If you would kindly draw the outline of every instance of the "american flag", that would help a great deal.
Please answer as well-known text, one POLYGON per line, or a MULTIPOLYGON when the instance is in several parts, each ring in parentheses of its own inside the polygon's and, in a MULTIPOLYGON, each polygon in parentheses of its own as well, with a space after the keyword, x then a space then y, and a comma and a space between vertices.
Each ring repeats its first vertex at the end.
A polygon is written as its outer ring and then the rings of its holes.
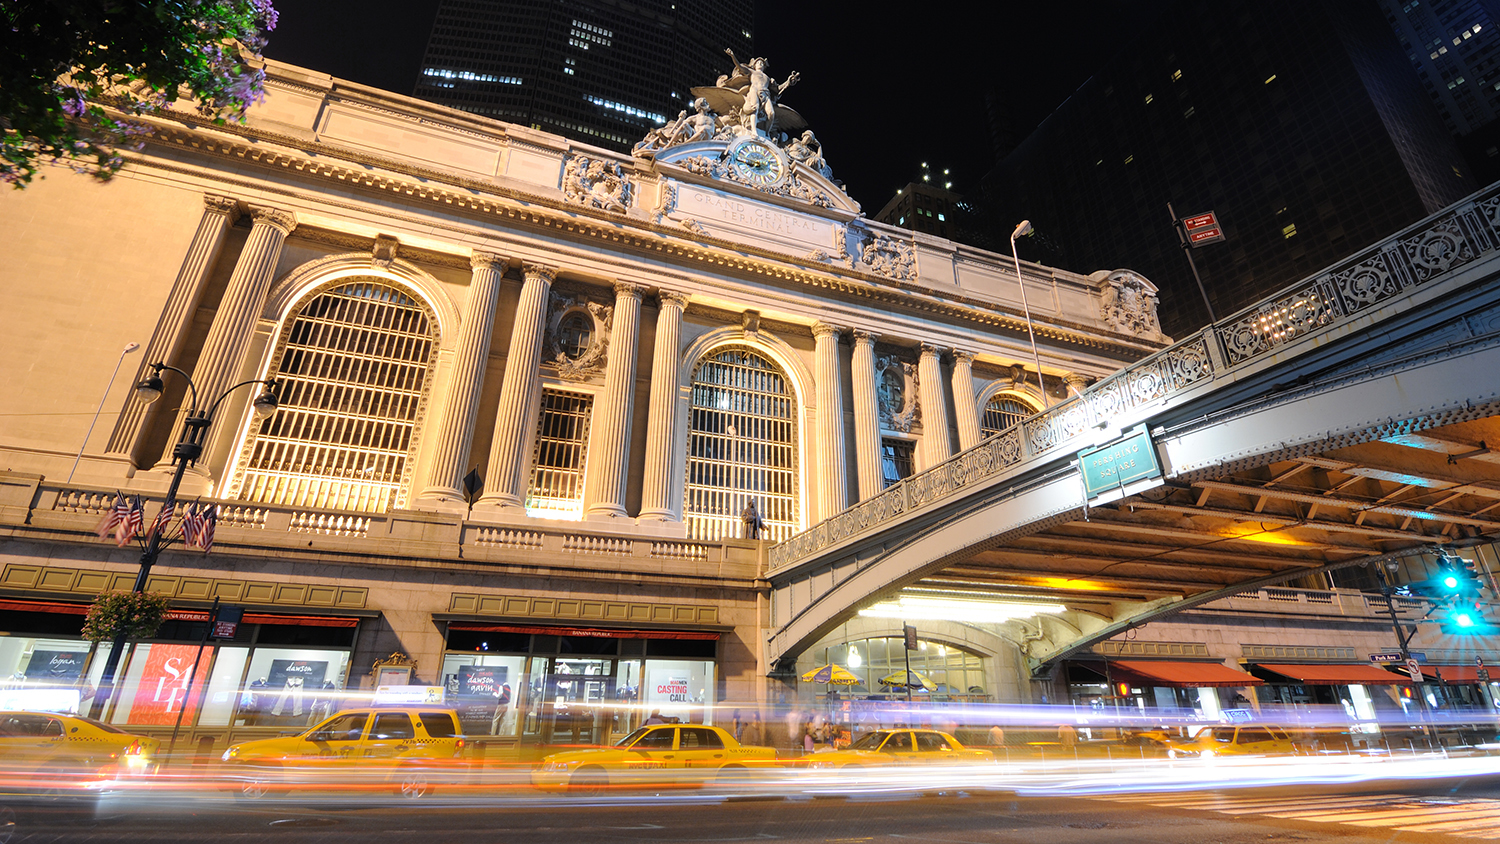
POLYGON ((106 510, 103 518, 96 528, 96 532, 100 539, 104 539, 120 525, 129 511, 129 506, 121 493, 117 491, 116 499, 110 508, 106 510))
POLYGON ((143 502, 138 494, 133 499, 129 506, 128 510, 117 527, 115 535, 117 546, 124 547, 132 539, 141 534, 144 526, 144 511, 143 502))
POLYGON ((201 518, 202 524, 199 533, 199 545, 205 553, 209 551, 213 543, 217 517, 217 505, 210 505, 204 508, 204 514, 201 518))
POLYGON ((198 506, 195 502, 186 506, 184 510, 182 524, 183 544, 187 547, 193 547, 197 545, 198 537, 202 527, 202 517, 198 511, 198 506))
POLYGON ((153 522, 149 535, 157 535, 159 538, 167 530, 175 513, 176 506, 175 501, 167 501, 162 506, 153 522))

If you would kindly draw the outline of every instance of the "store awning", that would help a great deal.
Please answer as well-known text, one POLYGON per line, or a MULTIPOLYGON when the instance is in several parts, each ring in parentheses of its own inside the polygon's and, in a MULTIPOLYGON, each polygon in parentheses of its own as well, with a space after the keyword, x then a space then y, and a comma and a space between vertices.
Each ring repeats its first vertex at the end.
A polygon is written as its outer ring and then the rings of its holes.
POLYGON ((0 611, 10 611, 56 613, 75 615, 86 615, 90 606, 86 604, 75 604, 55 602, 5 599, 0 601, 0 611))
POLYGON ((1310 685, 1408 685, 1412 682, 1407 676, 1394 673, 1372 665, 1358 664, 1259 664, 1258 667, 1310 685))
POLYGON ((1263 681, 1247 673, 1227 667, 1221 663, 1152 661, 1113 661, 1108 664, 1112 679, 1131 681, 1134 685, 1182 688, 1211 687, 1243 687, 1261 685, 1263 681))
POLYGON ((721 633, 710 631, 659 630, 596 628, 492 624, 479 622, 451 621, 448 625, 449 630, 567 636, 606 638, 716 641, 721 633))
MULTIPOLYGON (((1478 675, 1478 667, 1470 665, 1455 666, 1451 665, 1422 665, 1421 669, 1424 675, 1431 680, 1436 681, 1440 670, 1442 681, 1449 683, 1474 684, 1482 682, 1478 675)), ((1498 672, 1495 676, 1500 676, 1498 672)))

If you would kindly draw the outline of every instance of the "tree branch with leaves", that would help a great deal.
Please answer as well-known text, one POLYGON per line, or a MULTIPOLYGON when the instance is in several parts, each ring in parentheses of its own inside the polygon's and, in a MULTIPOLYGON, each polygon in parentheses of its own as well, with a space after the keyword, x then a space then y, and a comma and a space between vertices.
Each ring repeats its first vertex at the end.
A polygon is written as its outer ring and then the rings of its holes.
POLYGON ((181 97, 192 100, 197 113, 218 123, 243 121, 247 108, 264 98, 264 73, 255 65, 278 18, 270 0, 4 0, 0 8, 0 180, 24 189, 45 162, 67 162, 76 170, 107 181, 125 164, 120 150, 140 149, 150 128, 134 118, 172 108, 181 97))

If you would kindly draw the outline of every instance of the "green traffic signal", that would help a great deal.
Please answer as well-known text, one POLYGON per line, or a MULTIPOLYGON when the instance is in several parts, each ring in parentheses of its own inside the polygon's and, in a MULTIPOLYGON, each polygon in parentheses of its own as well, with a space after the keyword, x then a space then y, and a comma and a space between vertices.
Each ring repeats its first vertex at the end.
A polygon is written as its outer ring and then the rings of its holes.
POLYGON ((1442 582, 1445 587, 1451 590, 1457 588, 1459 584, 1459 579, 1453 574, 1449 574, 1442 577, 1442 582))

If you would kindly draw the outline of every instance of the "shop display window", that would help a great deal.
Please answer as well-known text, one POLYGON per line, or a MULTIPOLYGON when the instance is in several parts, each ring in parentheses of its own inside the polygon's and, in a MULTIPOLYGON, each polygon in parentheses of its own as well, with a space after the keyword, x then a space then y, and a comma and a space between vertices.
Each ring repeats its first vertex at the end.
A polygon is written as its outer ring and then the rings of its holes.
POLYGON ((202 696, 198 724, 202 726, 225 726, 231 723, 237 705, 246 664, 250 651, 244 647, 219 647, 216 652, 205 691, 201 679, 195 681, 196 694, 202 696))
POLYGON ((715 688, 714 662, 702 660, 661 660, 647 659, 644 665, 644 681, 640 708, 648 713, 657 712, 665 719, 688 723, 712 723, 715 688))
POLYGON ((241 694, 234 726, 262 726, 292 728, 310 726, 345 706, 344 685, 348 671, 349 655, 348 651, 306 648, 274 648, 258 647, 251 653, 249 667, 245 674, 246 682, 241 694))
POLYGON ((442 665, 442 677, 448 703, 458 709, 462 732, 467 736, 515 736, 518 729, 518 708, 524 705, 524 695, 529 679, 526 669, 529 657, 482 654, 447 654, 442 665))
MULTIPOLYGON (((82 702, 93 687, 84 676, 88 662, 90 644, 82 639, 14 637, 0 637, 0 707, 11 709, 40 709, 74 712, 88 704, 82 702)), ((108 653, 106 645, 100 653, 108 653)))

